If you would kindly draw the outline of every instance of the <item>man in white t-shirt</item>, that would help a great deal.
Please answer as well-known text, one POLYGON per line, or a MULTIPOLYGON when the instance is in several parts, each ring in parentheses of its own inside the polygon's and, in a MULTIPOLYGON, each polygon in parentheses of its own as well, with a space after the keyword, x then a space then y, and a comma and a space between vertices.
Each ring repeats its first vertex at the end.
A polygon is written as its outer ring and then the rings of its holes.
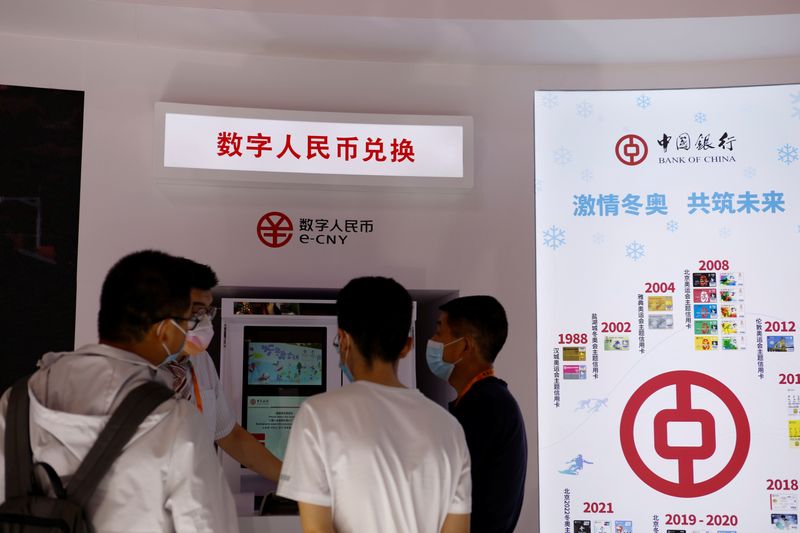
POLYGON ((337 301, 339 367, 352 383, 338 390, 311 397, 302 404, 292 426, 278 488, 278 495, 299 501, 301 524, 305 532, 424 533, 468 533, 471 507, 471 477, 469 453, 461 426, 449 413, 414 389, 407 389, 397 378, 398 361, 409 353, 412 303, 408 292, 394 280, 379 277, 353 279, 340 291, 337 301))
POLYGON ((216 369, 207 349, 214 335, 212 322, 218 308, 212 306, 213 296, 211 289, 219 283, 215 272, 208 266, 180 257, 190 275, 188 280, 191 286, 191 311, 203 319, 197 328, 188 333, 182 356, 176 361, 164 367, 171 373, 173 389, 182 397, 195 405, 202 415, 208 429, 209 438, 241 464, 268 479, 278 481, 282 462, 239 424, 224 395, 216 369))

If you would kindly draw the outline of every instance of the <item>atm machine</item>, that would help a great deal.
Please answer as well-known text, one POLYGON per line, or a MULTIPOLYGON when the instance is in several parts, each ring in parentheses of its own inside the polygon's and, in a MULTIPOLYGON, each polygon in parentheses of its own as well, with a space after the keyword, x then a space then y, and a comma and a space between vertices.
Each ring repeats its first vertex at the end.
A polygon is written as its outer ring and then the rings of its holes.
MULTIPOLYGON (((336 306, 333 300, 242 298, 221 298, 220 380, 227 400, 236 413, 238 422, 279 458, 283 459, 291 425, 299 406, 308 397, 343 386, 343 377, 338 365, 339 357, 334 346, 337 329, 336 306)), ((292 514, 291 505, 274 497, 276 484, 245 468, 219 449, 224 472, 236 500, 241 532, 300 532, 299 518, 292 514)), ((397 371, 401 382, 412 389, 416 387, 415 351, 401 360, 397 371)), ((410 336, 415 337, 416 307, 414 303, 410 336)))

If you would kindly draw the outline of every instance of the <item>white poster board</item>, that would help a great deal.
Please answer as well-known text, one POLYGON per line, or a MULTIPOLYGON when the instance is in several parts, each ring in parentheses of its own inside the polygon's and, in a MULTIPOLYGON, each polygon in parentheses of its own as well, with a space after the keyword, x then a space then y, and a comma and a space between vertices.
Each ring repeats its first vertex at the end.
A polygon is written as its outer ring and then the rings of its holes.
POLYGON ((435 116, 316 112, 224 107, 158 102, 155 107, 155 174, 161 182, 179 184, 244 184, 255 186, 367 187, 469 189, 473 183, 473 158, 472 116, 435 116))
POLYGON ((794 346, 800 324, 800 286, 797 281, 800 232, 800 85, 715 89, 587 92, 535 92, 537 339, 538 343, 540 529, 543 533, 718 532, 759 533, 797 528, 800 467, 800 362, 794 346))

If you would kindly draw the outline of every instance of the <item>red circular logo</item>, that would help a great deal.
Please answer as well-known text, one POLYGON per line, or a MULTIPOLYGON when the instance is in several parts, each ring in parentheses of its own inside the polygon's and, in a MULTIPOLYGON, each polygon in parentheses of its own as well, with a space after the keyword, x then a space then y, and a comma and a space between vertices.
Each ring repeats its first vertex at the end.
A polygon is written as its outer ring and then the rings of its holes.
POLYGON ((280 212, 274 211, 267 213, 260 218, 257 225, 257 232, 259 240, 268 247, 272 248, 276 248, 284 246, 291 240, 293 233, 293 224, 291 220, 288 216, 280 212))
POLYGON ((692 371, 680 370, 665 373, 654 377, 643 384, 633 394, 624 409, 620 423, 620 438, 623 454, 635 474, 648 485, 659 492, 676 497, 690 498, 708 495, 724 487, 739 473, 748 455, 750 443, 750 427, 744 408, 733 392, 722 383, 708 375, 692 371), (730 461, 716 474, 705 481, 694 483, 694 461, 711 458, 716 450, 716 435, 714 417, 708 411, 692 407, 691 386, 701 387, 714 394, 725 404, 733 418, 736 434, 736 441, 730 461), (664 388, 674 386, 676 390, 676 408, 661 410, 655 417, 653 422, 655 451, 660 457, 678 461, 678 483, 672 482, 657 475, 645 463, 638 452, 634 438, 634 424, 638 411, 649 397, 664 388), (667 426, 668 422, 695 422, 701 425, 702 442, 700 446, 670 446, 667 441, 667 426))
POLYGON ((634 166, 643 162, 648 154, 648 145, 642 137, 634 134, 626 134, 617 141, 615 149, 616 156, 621 163, 630 166, 634 166))

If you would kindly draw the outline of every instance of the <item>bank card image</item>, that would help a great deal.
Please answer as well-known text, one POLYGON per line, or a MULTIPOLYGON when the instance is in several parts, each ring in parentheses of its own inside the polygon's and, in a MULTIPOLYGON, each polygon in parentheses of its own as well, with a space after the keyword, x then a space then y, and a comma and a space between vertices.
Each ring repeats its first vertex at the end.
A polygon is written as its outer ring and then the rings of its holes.
POLYGON ((770 493, 770 510, 774 512, 794 513, 796 514, 798 510, 798 500, 796 494, 789 492, 784 492, 780 493, 770 493))
POLYGON ((594 526, 593 533, 613 533, 611 521, 605 520, 594 520, 594 526))
POLYGON ((722 350, 741 350, 746 348, 746 342, 744 336, 739 335, 737 336, 722 336, 722 350))
POLYGON ((585 520, 573 520, 573 529, 574 533, 592 533, 591 525, 591 521, 585 520))
POLYGON ((649 329, 661 330, 668 329, 673 329, 674 319, 672 315, 648 315, 648 325, 649 329))
POLYGON ((743 282, 741 273, 733 272, 725 272, 720 274, 720 287, 739 287, 743 285, 743 282))
POLYGON ((787 336, 767 336, 767 352, 794 352, 794 347, 793 336, 787 336))
POLYGON ((713 304, 694 304, 694 319, 717 319, 717 315, 718 311, 717 305, 713 304))
POLYGON ((693 303, 717 303, 717 293, 716 289, 693 289, 693 303))
POLYGON ((633 533, 633 528, 632 521, 620 520, 615 520, 615 526, 614 533, 633 533))
POLYGON ((563 373, 563 379, 568 380, 586 380, 586 365, 563 365, 562 369, 563 373))
POLYGON ((648 311, 653 312, 671 312, 673 309, 673 300, 672 296, 648 296, 648 311))
POLYGON ((724 303, 725 302, 739 302, 744 301, 743 289, 739 287, 735 288, 720 288, 720 301, 724 303))
POLYGON ((604 341, 604 351, 628 351, 630 342, 629 341, 629 337, 625 336, 605 336, 604 341))
POLYGON ((730 335, 745 332, 745 324, 744 320, 738 319, 728 319, 721 322, 721 326, 722 334, 726 335, 730 335))
POLYGON ((739 306, 735 305, 720 305, 720 316, 723 318, 738 318, 742 312, 739 306))
POLYGON ((695 335, 718 335, 718 324, 716 320, 696 320, 694 323, 694 331, 695 335))
POLYGON ((719 341, 718 337, 708 336, 695 336, 695 351, 704 351, 717 350, 719 346, 719 341))
POLYGON ((562 357, 563 361, 586 361, 586 347, 564 347, 562 350, 562 357))
POLYGON ((787 393, 787 405, 788 411, 787 413, 790 418, 800 418, 800 391, 793 389, 788 389, 787 393))
POLYGON ((717 287, 717 274, 713 272, 702 272, 698 273, 692 273, 693 287, 709 288, 717 287))
POLYGON ((771 519, 772 529, 781 531, 786 530, 797 530, 798 514, 782 513, 771 513, 771 519))
POLYGON ((788 428, 790 447, 793 448, 800 448, 800 420, 788 420, 788 428))

